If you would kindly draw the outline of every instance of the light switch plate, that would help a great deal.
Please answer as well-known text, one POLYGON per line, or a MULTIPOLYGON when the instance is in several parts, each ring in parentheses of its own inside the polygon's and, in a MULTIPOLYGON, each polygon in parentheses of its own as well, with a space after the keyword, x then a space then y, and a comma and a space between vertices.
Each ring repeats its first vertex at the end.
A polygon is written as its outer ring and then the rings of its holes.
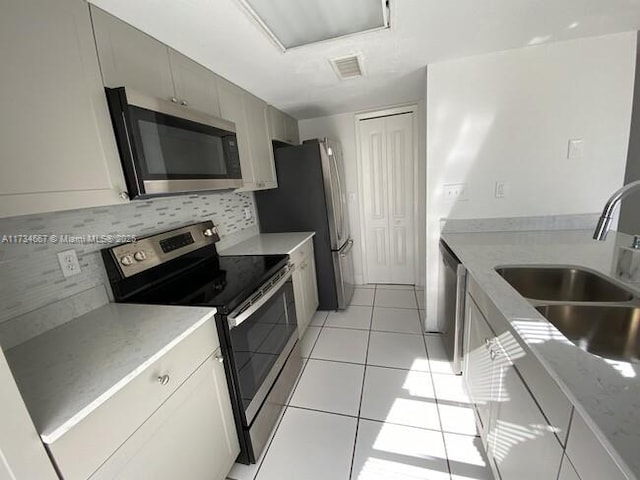
POLYGON ((570 139, 568 143, 568 147, 567 156, 568 159, 580 159, 584 157, 584 140, 580 138, 575 139, 570 139))
POLYGON ((81 270, 75 249, 71 249, 66 251, 60 252, 57 254, 60 267, 65 278, 67 278, 80 273, 81 270))
POLYGON ((507 192, 507 183, 503 181, 496 181, 495 186, 495 198, 503 198, 506 196, 507 192))

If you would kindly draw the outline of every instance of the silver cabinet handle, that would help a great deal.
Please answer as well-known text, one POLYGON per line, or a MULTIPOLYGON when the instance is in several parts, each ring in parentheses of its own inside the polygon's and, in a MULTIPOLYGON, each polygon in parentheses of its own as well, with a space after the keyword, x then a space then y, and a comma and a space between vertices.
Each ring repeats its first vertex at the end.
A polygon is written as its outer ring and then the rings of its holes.
POLYGON ((170 99, 172 103, 178 103, 178 102, 177 98, 173 97, 170 99))
POLYGON ((121 193, 120 191, 119 197, 123 200, 128 200, 129 198, 128 192, 124 191, 122 191, 121 193))
POLYGON ((217 362, 222 364, 223 362, 224 364, 224 357, 221 355, 217 355, 214 357, 217 362))
POLYGON ((186 100, 183 100, 179 103, 183 106, 187 106, 188 104, 186 100))
POLYGON ((484 340, 485 344, 485 347, 488 351, 491 348, 492 342, 489 338, 485 338, 484 340))
POLYGON ((166 385, 168 384, 170 379, 169 375, 161 375, 163 376, 158 376, 157 381, 162 385, 166 385))

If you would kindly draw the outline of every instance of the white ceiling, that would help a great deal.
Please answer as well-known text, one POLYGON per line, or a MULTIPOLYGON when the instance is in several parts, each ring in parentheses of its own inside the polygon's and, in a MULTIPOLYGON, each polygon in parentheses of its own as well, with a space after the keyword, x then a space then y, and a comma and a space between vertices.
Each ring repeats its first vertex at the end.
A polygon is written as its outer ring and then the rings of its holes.
POLYGON ((90 0, 91 2, 155 37, 272 104, 301 119, 415 101, 425 96, 425 66, 430 63, 484 53, 583 37, 640 29, 640 0, 391 0, 391 29, 354 36, 289 50, 285 53, 275 46, 235 0, 90 0), (327 58, 359 53, 364 57, 365 77, 343 81, 337 78, 327 58))

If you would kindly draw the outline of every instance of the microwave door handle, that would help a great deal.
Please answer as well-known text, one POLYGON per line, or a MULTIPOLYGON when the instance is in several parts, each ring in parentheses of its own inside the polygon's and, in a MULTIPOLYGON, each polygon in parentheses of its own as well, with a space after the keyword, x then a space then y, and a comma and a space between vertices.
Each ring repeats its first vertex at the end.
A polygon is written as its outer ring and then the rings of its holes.
MULTIPOLYGON (((136 166, 136 163, 133 148, 131 142, 131 137, 127 123, 127 119, 124 109, 121 113, 122 117, 125 136, 130 158, 130 163, 134 176, 136 185, 138 186, 138 189, 141 189, 143 185, 139 178, 136 166)), ((143 189, 139 191, 144 191, 143 189)))
POLYGON ((276 293, 291 277, 292 273, 290 269, 284 276, 274 284, 270 286, 268 290, 264 292, 261 298, 246 309, 236 313, 241 307, 228 315, 227 318, 229 329, 236 327, 246 320, 264 305, 267 301, 271 299, 274 293, 276 293))

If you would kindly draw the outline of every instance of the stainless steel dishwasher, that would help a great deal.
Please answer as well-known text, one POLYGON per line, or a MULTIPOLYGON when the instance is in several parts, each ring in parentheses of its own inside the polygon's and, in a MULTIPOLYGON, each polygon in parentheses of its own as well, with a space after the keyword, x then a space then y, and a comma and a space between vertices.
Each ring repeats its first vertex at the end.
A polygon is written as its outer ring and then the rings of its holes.
POLYGON ((440 240, 440 251, 444 267, 444 279, 441 283, 441 288, 444 288, 438 311, 439 316, 444 327, 443 334, 443 340, 448 358, 452 363, 452 368, 455 374, 462 374, 463 339, 465 308, 466 276, 466 270, 464 266, 445 242, 440 240))

